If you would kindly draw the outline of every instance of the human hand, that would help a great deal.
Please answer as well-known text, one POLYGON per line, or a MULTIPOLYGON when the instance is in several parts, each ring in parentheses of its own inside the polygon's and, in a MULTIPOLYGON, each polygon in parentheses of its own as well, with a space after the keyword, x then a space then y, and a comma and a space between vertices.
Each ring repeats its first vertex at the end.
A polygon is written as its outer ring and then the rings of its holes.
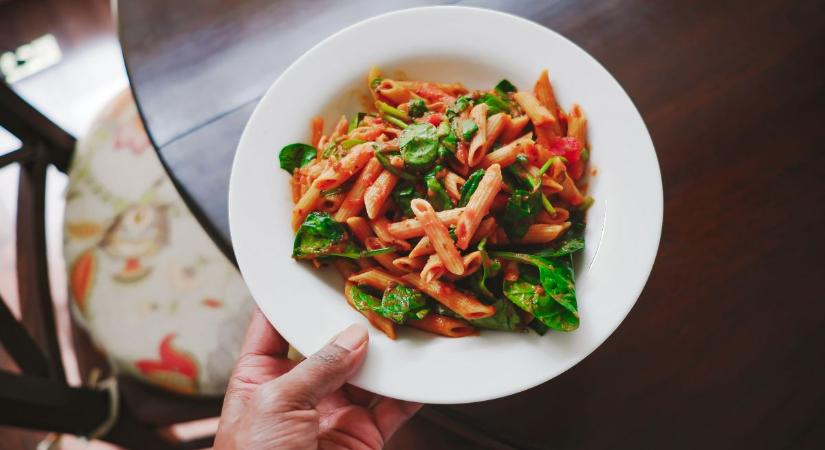
POLYGON ((421 404, 402 401, 379 396, 345 384, 362 363, 367 352, 368 332, 363 326, 353 325, 343 331, 321 350, 300 363, 287 360, 288 344, 274 329, 260 311, 256 309, 246 335, 239 359, 228 386, 215 443, 216 450, 245 449, 380 449, 395 431, 421 408, 421 404))

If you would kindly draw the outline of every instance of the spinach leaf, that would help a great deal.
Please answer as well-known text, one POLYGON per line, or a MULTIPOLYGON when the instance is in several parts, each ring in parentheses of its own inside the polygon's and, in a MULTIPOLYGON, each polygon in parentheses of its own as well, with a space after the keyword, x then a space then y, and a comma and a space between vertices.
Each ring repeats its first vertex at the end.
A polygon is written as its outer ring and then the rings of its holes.
POLYGON ((448 119, 452 119, 459 114, 468 108, 472 103, 472 99, 469 95, 464 95, 457 98, 452 108, 448 108, 445 114, 448 119))
POLYGON ((361 311, 367 310, 372 311, 401 325, 408 319, 420 319, 426 316, 430 311, 426 297, 419 291, 403 285, 397 285, 387 289, 380 300, 359 286, 353 286, 351 292, 355 308, 361 311))
POLYGON ((505 207, 503 214, 499 216, 499 222, 510 237, 522 237, 527 231, 529 227, 533 222, 533 218, 543 207, 541 200, 541 191, 532 192, 521 189, 514 189, 505 207))
POLYGON ((513 92, 517 92, 517 88, 507 79, 503 79, 495 86, 494 90, 502 97, 506 98, 507 93, 513 92))
POLYGON ((279 154, 280 167, 292 174, 295 169, 302 167, 313 161, 317 157, 318 150, 314 147, 310 145, 301 143, 293 143, 282 148, 279 154))
POLYGON ((399 140, 399 144, 401 155, 405 162, 407 167, 413 170, 425 170, 431 167, 435 161, 438 155, 438 140, 435 126, 429 123, 415 123, 410 125, 402 131, 399 140))
POLYGON ((571 254, 581 250, 585 248, 584 232, 585 228, 585 224, 581 222, 574 222, 566 233, 560 238, 552 242, 550 246, 540 251, 534 253, 535 256, 550 258, 551 257, 559 257, 571 254))
POLYGON ((530 191, 535 191, 541 187, 541 179, 534 176, 525 168, 526 157, 523 155, 518 155, 517 162, 506 167, 506 170, 512 174, 519 182, 519 184, 523 186, 530 191))
POLYGON ((421 99, 416 98, 409 101, 408 104, 408 113, 409 117, 415 118, 422 117, 428 110, 424 101, 421 99))
POLYGON ((496 309, 496 313, 492 316, 486 318, 469 320, 470 323, 476 327, 490 329, 508 331, 515 331, 523 328, 523 324, 519 313, 513 303, 506 299, 500 298, 492 304, 496 309))
POLYGON ((428 303, 425 296, 418 290, 402 285, 396 285, 386 290, 381 301, 381 305, 373 309, 377 313, 397 323, 402 324, 408 319, 420 319, 426 316, 429 312, 428 303))
POLYGON ((518 306, 531 314, 550 328, 563 331, 570 331, 578 328, 579 323, 571 255, 547 259, 528 254, 509 252, 491 252, 491 256, 517 261, 535 267, 538 271, 539 284, 535 284, 528 271, 523 270, 518 281, 503 281, 503 291, 505 296, 518 306))
POLYGON ((417 191, 414 183, 402 180, 396 185, 391 194, 394 202, 406 217, 413 217, 414 215, 411 209, 410 203, 413 199, 420 198, 424 198, 424 195, 417 191))
POLYGON ((435 168, 426 174, 424 178, 428 191, 427 199, 436 211, 441 211, 454 208, 454 206, 442 183, 438 180, 436 176, 443 168, 442 166, 436 166, 435 168))
POLYGON ((326 213, 313 211, 307 217, 296 234, 292 256, 297 259, 305 259, 334 256, 356 259, 387 253, 394 250, 390 247, 367 251, 361 249, 351 241, 343 226, 326 213))
POLYGON ((417 179, 414 175, 407 173, 391 164, 387 155, 384 151, 378 149, 374 154, 379 163, 388 171, 402 179, 413 181, 417 179))
POLYGON ((462 207, 466 206, 470 198, 477 188, 480 181, 483 177, 485 173, 483 169, 478 169, 470 175, 467 179, 465 183, 462 187, 460 193, 461 193, 459 201, 458 207, 462 207))
POLYGON ((490 116, 498 113, 503 112, 509 111, 510 107, 509 101, 506 100, 499 96, 495 94, 488 93, 484 93, 476 100, 476 104, 483 103, 487 104, 488 108, 487 116, 490 116))
POLYGON ((366 115, 367 114, 363 112, 359 112, 355 115, 354 115, 350 122, 348 126, 348 132, 350 132, 359 126, 360 123, 366 115))
POLYGON ((478 131, 478 126, 472 119, 466 119, 461 122, 461 136, 464 141, 470 141, 475 133, 478 131))

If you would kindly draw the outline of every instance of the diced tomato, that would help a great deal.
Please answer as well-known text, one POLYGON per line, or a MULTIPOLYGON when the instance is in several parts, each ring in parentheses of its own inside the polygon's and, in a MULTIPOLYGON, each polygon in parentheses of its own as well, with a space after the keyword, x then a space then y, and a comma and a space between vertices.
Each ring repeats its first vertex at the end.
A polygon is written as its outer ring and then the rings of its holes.
POLYGON ((556 137, 549 140, 550 141, 548 149, 552 155, 562 156, 568 160, 568 166, 579 161, 582 148, 581 144, 576 138, 569 137, 560 138, 556 137))
POLYGON ((442 114, 438 113, 427 115, 424 119, 428 122, 437 127, 439 126, 443 119, 442 114))

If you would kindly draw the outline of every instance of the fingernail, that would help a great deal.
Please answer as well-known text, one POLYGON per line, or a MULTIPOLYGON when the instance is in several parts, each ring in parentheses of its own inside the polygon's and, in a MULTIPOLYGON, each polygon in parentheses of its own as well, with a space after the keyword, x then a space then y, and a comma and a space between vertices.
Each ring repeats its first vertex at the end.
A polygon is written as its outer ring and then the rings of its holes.
POLYGON ((361 347, 368 339, 368 332, 364 326, 356 324, 351 325, 338 335, 334 342, 335 344, 348 350, 353 351, 361 347))

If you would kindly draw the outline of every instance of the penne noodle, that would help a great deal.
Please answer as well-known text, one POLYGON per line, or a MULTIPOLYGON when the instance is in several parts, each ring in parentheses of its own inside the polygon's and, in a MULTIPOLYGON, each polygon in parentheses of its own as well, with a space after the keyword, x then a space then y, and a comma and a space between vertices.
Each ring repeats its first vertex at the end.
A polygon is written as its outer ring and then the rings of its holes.
POLYGON ((562 224, 534 224, 530 226, 524 236, 517 240, 518 243, 527 244, 541 244, 551 242, 557 238, 570 227, 571 223, 569 222, 565 222, 562 224))
POLYGON ((429 239, 426 235, 419 240, 419 241, 414 248, 410 251, 409 256, 413 258, 429 255, 435 253, 435 250, 431 244, 429 239))
POLYGON ((494 217, 486 217, 480 224, 476 232, 470 242, 472 245, 478 242, 489 235, 496 227, 496 221, 494 217))
POLYGON ((578 140, 583 148, 588 147, 587 136, 587 120, 583 112, 578 104, 574 104, 568 116, 568 123, 567 136, 572 137, 578 140))
MULTIPOLYGON (((379 269, 374 268, 370 268, 354 275, 350 276, 348 280, 358 285, 368 285, 383 292, 385 290, 396 285, 406 285, 410 284, 401 279, 379 269)), ((417 278, 418 278, 418 274, 411 274, 417 278)))
POLYGON ((400 257, 393 260, 393 265, 399 270, 406 273, 419 271, 425 266, 426 262, 426 258, 422 257, 415 257, 403 256, 405 257, 400 257))
POLYGON ((487 132, 487 116, 488 106, 484 103, 480 103, 473 107, 469 115, 473 121, 477 125, 478 129, 471 141, 469 146, 467 162, 470 167, 476 166, 480 160, 484 157, 485 153, 487 132))
POLYGON ((528 133, 520 138, 494 151, 489 153, 481 160, 480 165, 483 169, 491 166, 496 163, 501 167, 505 167, 515 163, 518 155, 527 153, 533 146, 532 133, 528 133))
MULTIPOLYGON (((493 164, 486 170, 484 175, 480 181, 476 190, 470 198, 456 225, 455 234, 457 238, 457 246, 462 249, 467 248, 482 219, 488 214, 497 193, 501 190, 502 180, 501 167, 497 164, 493 164)), ((434 243, 437 251, 439 247, 434 243)), ((450 271, 460 275, 451 269, 450 271)), ((430 236, 431 241, 434 239, 430 236)))
POLYGON ((375 180, 383 170, 381 164, 373 157, 367 164, 356 181, 349 190, 340 207, 333 218, 339 222, 344 222, 350 217, 358 215, 364 207, 364 195, 367 189, 375 180))
POLYGON ((311 120, 310 125, 311 135, 310 144, 314 147, 318 148, 323 132, 324 122, 323 118, 319 117, 315 117, 311 120))
POLYGON ((415 328, 435 334, 447 337, 457 338, 470 336, 476 334, 475 328, 465 321, 451 317, 431 313, 421 319, 410 320, 406 323, 415 328))
POLYGON ((461 198, 460 188, 465 184, 466 180, 455 173, 449 170, 443 179, 445 189, 452 200, 457 202, 461 198))
POLYGON ((555 160, 549 171, 552 179, 561 185, 562 189, 558 193, 559 197, 566 202, 573 206, 578 206, 583 202, 585 198, 576 185, 573 179, 568 174, 565 165, 559 160, 555 160))
POLYGON ((290 184, 292 195, 293 203, 297 203, 303 193, 302 190, 302 184, 299 180, 299 174, 294 174, 290 179, 290 184))
POLYGON ((524 129, 530 121, 528 116, 522 114, 521 116, 510 118, 507 128, 503 131, 500 140, 502 144, 506 145, 522 135, 524 129))
MULTIPOLYGON (((457 290, 453 284, 434 280, 430 282, 424 282, 421 278, 419 274, 411 273, 401 277, 401 280, 423 292, 466 319, 478 319, 493 316, 496 310, 493 306, 484 304, 474 297, 457 290)), ((352 282, 353 277, 349 278, 352 282)))
POLYGON ((347 132, 349 123, 345 115, 342 115, 334 128, 330 139, 334 141, 348 133, 347 132))
POLYGON ((313 187, 319 190, 330 190, 338 187, 362 169, 367 164, 374 154, 374 150, 371 143, 365 143, 354 146, 347 155, 343 157, 340 161, 330 165, 326 170, 313 181, 313 187))
MULTIPOLYGON (((383 243, 373 234, 372 230, 365 219, 361 217, 350 217, 346 222, 353 234, 364 246, 368 250, 380 249, 385 247, 383 243)), ((394 252, 372 256, 373 259, 393 274, 402 274, 392 262, 400 256, 394 252)))
POLYGON ((379 97, 385 99, 394 106, 407 102, 413 98, 413 93, 394 80, 385 79, 380 82, 375 90, 379 97))
POLYGON ((322 193, 318 206, 319 210, 331 213, 335 212, 338 210, 344 199, 344 194, 340 192, 337 193, 327 194, 322 193))
MULTIPOLYGON (((562 113, 556 100, 554 92, 548 76, 548 72, 545 68, 540 74, 534 86, 534 93, 539 102, 556 118, 562 118, 562 113)), ((562 136, 562 131, 558 120, 552 124, 552 131, 557 136, 562 136)))
MULTIPOLYGON (((429 202, 422 199, 415 199, 410 202, 411 209, 422 226, 426 235, 443 263, 445 268, 452 273, 460 276, 464 270, 460 255, 453 242, 446 227, 439 219, 429 202)), ((462 216, 468 213, 466 209, 462 216)), ((481 190, 481 182, 478 189, 481 190)))
POLYGON ((448 273, 444 274, 444 278, 448 280, 453 281, 469 276, 478 271, 481 266, 483 258, 480 251, 475 251, 463 256, 462 260, 465 266, 465 272, 460 276, 453 275, 448 273))
POLYGON ((352 295, 352 288, 354 284, 350 282, 345 283, 344 293, 347 303, 366 318, 372 326, 381 331, 391 339, 396 339, 397 335, 395 325, 391 320, 380 315, 373 311, 367 310, 359 310, 356 305, 352 295))
POLYGON ((304 193, 294 207, 292 217, 292 226, 294 231, 297 231, 303 223, 309 213, 314 210, 321 195, 321 191, 313 185, 304 193))
POLYGON ((555 208, 555 214, 551 215, 545 211, 541 211, 536 217, 536 223, 553 224, 560 224, 568 221, 570 215, 568 210, 564 208, 556 206, 555 208))
POLYGON ((509 124, 510 116, 504 113, 498 113, 487 119, 486 136, 485 142, 479 152, 481 156, 476 159, 481 160, 486 154, 509 124))
POLYGON ((398 239, 388 231, 389 221, 382 216, 370 221, 370 225, 375 234, 385 245, 394 247, 399 251, 409 252, 412 247, 406 240, 398 239))
POLYGON ((389 197, 398 180, 397 176, 384 169, 372 185, 367 188, 364 195, 364 201, 368 217, 374 219, 382 213, 389 197))
POLYGON ((552 113, 544 106, 539 101, 534 94, 527 92, 517 92, 512 96, 525 112, 530 119, 534 126, 540 126, 546 124, 553 124, 556 120, 552 113))
POLYGON ((430 282, 439 279, 447 272, 441 259, 437 254, 431 254, 427 260, 419 275, 424 282, 430 282))
MULTIPOLYGON (((388 224, 388 231, 398 239, 407 239, 424 236, 424 228, 418 220, 414 218, 388 224)), ((453 225, 457 222, 459 217, 465 208, 455 208, 449 210, 441 211, 436 213, 440 221, 447 226, 453 225)))

